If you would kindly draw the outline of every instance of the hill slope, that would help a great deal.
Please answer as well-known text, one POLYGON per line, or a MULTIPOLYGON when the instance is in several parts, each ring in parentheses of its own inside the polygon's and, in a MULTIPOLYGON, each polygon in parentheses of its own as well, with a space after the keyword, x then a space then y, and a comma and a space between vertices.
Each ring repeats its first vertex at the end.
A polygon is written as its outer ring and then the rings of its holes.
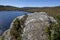
POLYGON ((21 8, 10 6, 4 6, 0 5, 0 11, 19 11, 20 9, 21 8))
POLYGON ((4 6, 0 5, 0 11, 20 11, 33 12, 45 12, 49 14, 47 15, 55 16, 60 14, 60 6, 52 7, 24 7, 20 8, 11 6, 4 6))
POLYGON ((47 15, 55 16, 60 14, 60 6, 56 6, 58 7, 40 7, 42 8, 38 7, 32 7, 34 8, 30 7, 31 8, 27 7, 29 8, 26 7, 22 9, 24 9, 24 11, 33 12, 45 12, 49 14, 47 15))

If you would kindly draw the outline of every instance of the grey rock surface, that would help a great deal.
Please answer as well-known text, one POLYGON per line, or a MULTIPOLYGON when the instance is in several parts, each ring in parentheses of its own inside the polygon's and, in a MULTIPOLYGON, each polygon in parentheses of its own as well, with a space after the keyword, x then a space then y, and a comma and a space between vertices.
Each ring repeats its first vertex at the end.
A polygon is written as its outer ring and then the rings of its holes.
POLYGON ((48 40, 47 33, 46 35, 45 29, 48 25, 49 27, 49 21, 53 22, 57 22, 56 21, 53 17, 48 16, 45 12, 42 12, 38 13, 34 13, 29 15, 25 23, 25 27, 23 33, 23 40, 48 40))
MULTIPOLYGON (((57 22, 56 21, 53 17, 49 16, 44 12, 38 12, 40 13, 34 12, 36 13, 29 14, 24 24, 25 24, 25 27, 23 31, 22 38, 24 40, 48 40, 47 35, 45 31, 45 29, 48 25, 49 27, 50 22, 49 24, 49 21, 53 22, 57 22)), ((8 31, 7 36, 5 32, 4 34, 5 36, 5 40, 11 40, 10 39, 11 37, 9 31, 8 31), (6 39, 6 38, 7 38, 8 39, 6 39)), ((24 16, 19 16, 21 17, 17 17, 20 19, 24 16)), ((15 21, 13 21, 10 28, 12 28, 13 22, 15 21)), ((10 29, 9 28, 9 30, 10 30, 10 29)))

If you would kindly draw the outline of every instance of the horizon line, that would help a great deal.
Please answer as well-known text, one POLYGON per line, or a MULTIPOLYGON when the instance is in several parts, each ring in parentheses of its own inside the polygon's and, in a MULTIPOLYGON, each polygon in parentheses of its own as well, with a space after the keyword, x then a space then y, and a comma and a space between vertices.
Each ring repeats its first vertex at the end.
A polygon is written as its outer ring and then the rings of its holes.
POLYGON ((8 5, 0 5, 1 6, 8 6, 17 7, 21 8, 28 7, 59 7, 60 5, 58 6, 20 6, 8 5))

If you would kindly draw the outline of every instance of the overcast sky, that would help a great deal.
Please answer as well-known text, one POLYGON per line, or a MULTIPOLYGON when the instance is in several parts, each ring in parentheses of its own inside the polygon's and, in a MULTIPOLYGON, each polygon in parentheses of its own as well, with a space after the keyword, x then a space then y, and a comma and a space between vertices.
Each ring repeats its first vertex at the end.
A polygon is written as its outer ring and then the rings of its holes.
POLYGON ((51 6, 60 6, 60 0, 0 0, 0 5, 7 5, 19 7, 45 7, 48 6, 46 7, 51 6))

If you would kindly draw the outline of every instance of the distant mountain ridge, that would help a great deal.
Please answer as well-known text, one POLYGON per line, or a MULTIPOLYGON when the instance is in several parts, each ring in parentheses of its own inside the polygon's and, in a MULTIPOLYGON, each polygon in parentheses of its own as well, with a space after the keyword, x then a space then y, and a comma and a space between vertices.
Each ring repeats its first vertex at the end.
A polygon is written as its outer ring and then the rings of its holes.
POLYGON ((48 15, 52 16, 56 16, 56 14, 59 15, 60 13, 60 6, 52 7, 23 7, 19 8, 19 7, 8 6, 4 6, 0 5, 0 11, 19 11, 32 12, 44 12, 48 13, 48 15))
POLYGON ((0 5, 0 11, 19 11, 20 9, 21 8, 10 6, 6 6, 0 5))

